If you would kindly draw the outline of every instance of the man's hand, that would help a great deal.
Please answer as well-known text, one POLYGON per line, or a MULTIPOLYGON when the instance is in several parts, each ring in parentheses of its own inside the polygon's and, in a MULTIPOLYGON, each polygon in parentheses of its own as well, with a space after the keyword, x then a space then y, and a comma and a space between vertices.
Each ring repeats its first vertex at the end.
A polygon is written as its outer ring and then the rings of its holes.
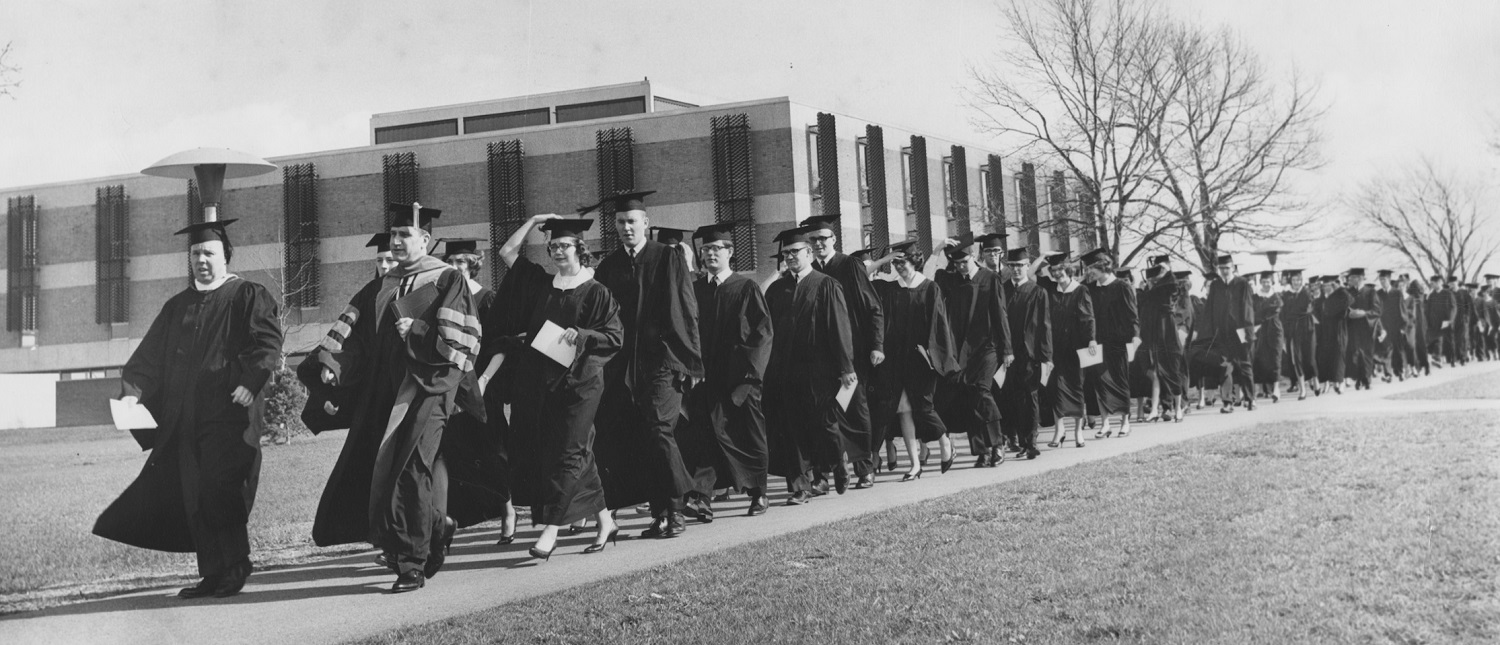
POLYGON ((571 346, 576 346, 578 335, 578 330, 575 328, 569 328, 562 333, 561 341, 571 346))
POLYGON ((1091 340, 1087 349, 1090 356, 1098 356, 1098 346, 1097 341, 1091 340))
POLYGON ((1005 354, 1003 360, 1003 366, 1008 369, 1013 363, 1015 359, 1014 354, 1005 354))
POLYGON ((231 398, 235 403, 248 408, 253 401, 254 397, 244 386, 239 386, 231 393, 231 398))
POLYGON ((490 377, 486 375, 480 375, 477 380, 480 394, 482 398, 487 390, 487 386, 490 381, 490 377))
POLYGON ((403 340, 406 338, 413 324, 413 318, 399 318, 395 323, 398 333, 403 340))
POLYGON ((324 412, 328 415, 331 416, 338 415, 339 407, 334 405, 331 401, 325 401, 323 408, 324 412))
POLYGON ((138 397, 132 395, 129 395, 121 397, 120 401, 125 404, 129 406, 133 406, 138 405, 138 397))
POLYGON ((840 376, 840 382, 842 387, 851 387, 858 383, 857 373, 853 372, 849 372, 840 376))
POLYGON ((320 376, 322 383, 330 385, 337 385, 337 377, 331 369, 326 366, 321 368, 320 376))
POLYGON ((876 350, 872 350, 870 356, 870 361, 873 366, 878 366, 887 358, 883 352, 876 350))
POLYGON ((731 401, 735 406, 743 406, 752 390, 752 386, 748 384, 741 384, 734 389, 731 393, 731 401))

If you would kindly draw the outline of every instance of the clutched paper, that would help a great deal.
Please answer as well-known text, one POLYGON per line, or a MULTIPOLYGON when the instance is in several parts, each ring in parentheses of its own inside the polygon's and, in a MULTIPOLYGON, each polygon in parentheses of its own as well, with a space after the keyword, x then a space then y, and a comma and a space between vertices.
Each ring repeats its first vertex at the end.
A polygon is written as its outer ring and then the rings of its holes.
POLYGON ((1003 364, 992 377, 997 387, 1003 387, 1004 382, 1006 377, 1007 369, 1003 364))
POLYGON ((1238 338, 1241 343, 1245 343, 1248 342, 1249 334, 1252 328, 1247 327, 1245 328, 1237 328, 1236 331, 1238 338))
POLYGON ((122 430, 156 429, 158 426, 156 421, 147 408, 137 402, 111 399, 109 403, 113 422, 117 429, 122 430))
POLYGON ((1092 355, 1089 348, 1081 348, 1077 350, 1081 369, 1102 363, 1102 349, 1096 348, 1092 355))
POLYGON ((1141 343, 1138 341, 1133 341, 1126 344, 1127 354, 1127 362, 1133 362, 1139 347, 1141 343))
POLYGON ((852 400, 856 387, 858 387, 858 382, 848 385, 842 385, 836 395, 836 400, 840 406, 841 410, 847 411, 848 407, 852 400))
POLYGON ((1384 328, 1380 329, 1377 337, 1376 338, 1376 342, 1383 342, 1387 336, 1386 330, 1385 332, 1384 328))
POLYGON ((531 342, 531 346, 543 354, 565 367, 570 367, 576 358, 577 352, 576 347, 563 341, 563 336, 566 330, 547 319, 531 342))
POLYGON ((1048 383, 1054 366, 1050 363, 1042 363, 1041 370, 1040 376, 1042 385, 1048 383))

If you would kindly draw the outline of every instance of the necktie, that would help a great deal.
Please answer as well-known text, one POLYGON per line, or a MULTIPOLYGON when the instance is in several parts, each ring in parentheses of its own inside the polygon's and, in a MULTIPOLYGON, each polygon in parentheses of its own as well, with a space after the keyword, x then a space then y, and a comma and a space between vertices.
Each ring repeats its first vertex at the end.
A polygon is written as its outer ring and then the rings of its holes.
POLYGON ((403 297, 410 293, 415 280, 415 274, 414 274, 403 277, 398 289, 398 297, 403 297))
POLYGON ((820 272, 824 270, 824 263, 820 260, 816 260, 814 263, 814 268, 820 272))
POLYGON ((715 275, 711 277, 710 285, 716 288, 720 283, 718 276, 715 275))

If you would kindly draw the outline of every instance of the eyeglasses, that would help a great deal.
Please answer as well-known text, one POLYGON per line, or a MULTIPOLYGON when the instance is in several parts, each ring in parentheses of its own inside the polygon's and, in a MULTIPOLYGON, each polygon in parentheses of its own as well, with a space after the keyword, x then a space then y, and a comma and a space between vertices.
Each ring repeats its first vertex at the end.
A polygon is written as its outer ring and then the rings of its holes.
POLYGON ((721 252, 728 250, 726 246, 718 244, 706 244, 699 247, 700 251, 721 252))
POLYGON ((790 256, 792 256, 809 251, 809 249, 805 247, 800 247, 796 248, 788 249, 783 249, 782 252, 783 258, 790 256))
POLYGON ((554 252, 571 248, 576 248, 578 245, 572 242, 550 242, 545 246, 549 252, 554 252))
POLYGON ((808 236, 807 239, 810 244, 824 245, 828 243, 828 241, 834 236, 828 235, 826 236, 808 236))

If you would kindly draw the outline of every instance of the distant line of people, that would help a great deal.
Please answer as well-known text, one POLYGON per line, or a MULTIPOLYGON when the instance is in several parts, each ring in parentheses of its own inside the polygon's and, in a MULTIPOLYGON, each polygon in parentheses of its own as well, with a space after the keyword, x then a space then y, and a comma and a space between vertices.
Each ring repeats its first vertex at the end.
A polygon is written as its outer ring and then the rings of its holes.
MULTIPOLYGON (((769 511, 772 477, 784 478, 788 505, 875 486, 881 470, 897 475, 899 449, 908 455, 899 482, 919 480, 932 464, 946 473, 959 457, 951 434, 964 435, 976 468, 996 468, 1008 458, 1038 458, 1038 432, 1051 427, 1050 449, 1095 438, 1129 437, 1134 422, 1181 421, 1191 408, 1220 403, 1224 413, 1280 400, 1282 380, 1299 398, 1431 372, 1431 367, 1492 359, 1500 352, 1496 275, 1483 287, 1434 278, 1432 289, 1381 270, 1378 286, 1364 283, 1362 269, 1304 280, 1299 270, 1239 276, 1232 256, 1222 255, 1200 291, 1163 256, 1152 257, 1140 280, 1105 250, 1035 256, 1025 248, 1007 249, 1003 232, 949 239, 923 250, 914 240, 841 254, 837 217, 814 217, 776 235, 778 271, 763 285, 735 271, 735 226, 715 223, 692 231, 651 228, 641 191, 609 198, 569 218, 540 214, 523 223, 494 254, 507 270, 493 289, 478 283, 484 262, 475 238, 442 240, 444 256, 433 256, 432 223, 442 212, 416 204, 390 204, 390 229, 371 238, 378 269, 296 371, 310 393, 302 418, 314 432, 349 429, 318 505, 311 534, 318 546, 367 542, 381 549, 376 561, 396 574, 392 592, 415 591, 440 572, 457 529, 499 519, 501 545, 516 541, 517 507, 526 507, 539 533, 529 555, 549 561, 562 534, 596 530, 584 553, 600 552, 619 538, 618 509, 639 508, 653 519, 640 538, 676 538, 694 521, 714 522, 716 504, 743 493, 749 517, 769 511), (585 240, 595 209, 612 218, 620 247, 599 258, 585 240), (539 243, 547 260, 536 262, 524 252, 539 243)), ((261 456, 251 424, 258 393, 283 360, 277 304, 264 288, 228 273, 230 220, 188 227, 194 284, 169 300, 123 371, 123 394, 148 406, 161 427, 136 436, 152 454, 138 479, 99 519, 94 533, 143 548, 197 552, 202 582, 179 593, 184 598, 238 594, 252 570, 246 528, 261 456)))

